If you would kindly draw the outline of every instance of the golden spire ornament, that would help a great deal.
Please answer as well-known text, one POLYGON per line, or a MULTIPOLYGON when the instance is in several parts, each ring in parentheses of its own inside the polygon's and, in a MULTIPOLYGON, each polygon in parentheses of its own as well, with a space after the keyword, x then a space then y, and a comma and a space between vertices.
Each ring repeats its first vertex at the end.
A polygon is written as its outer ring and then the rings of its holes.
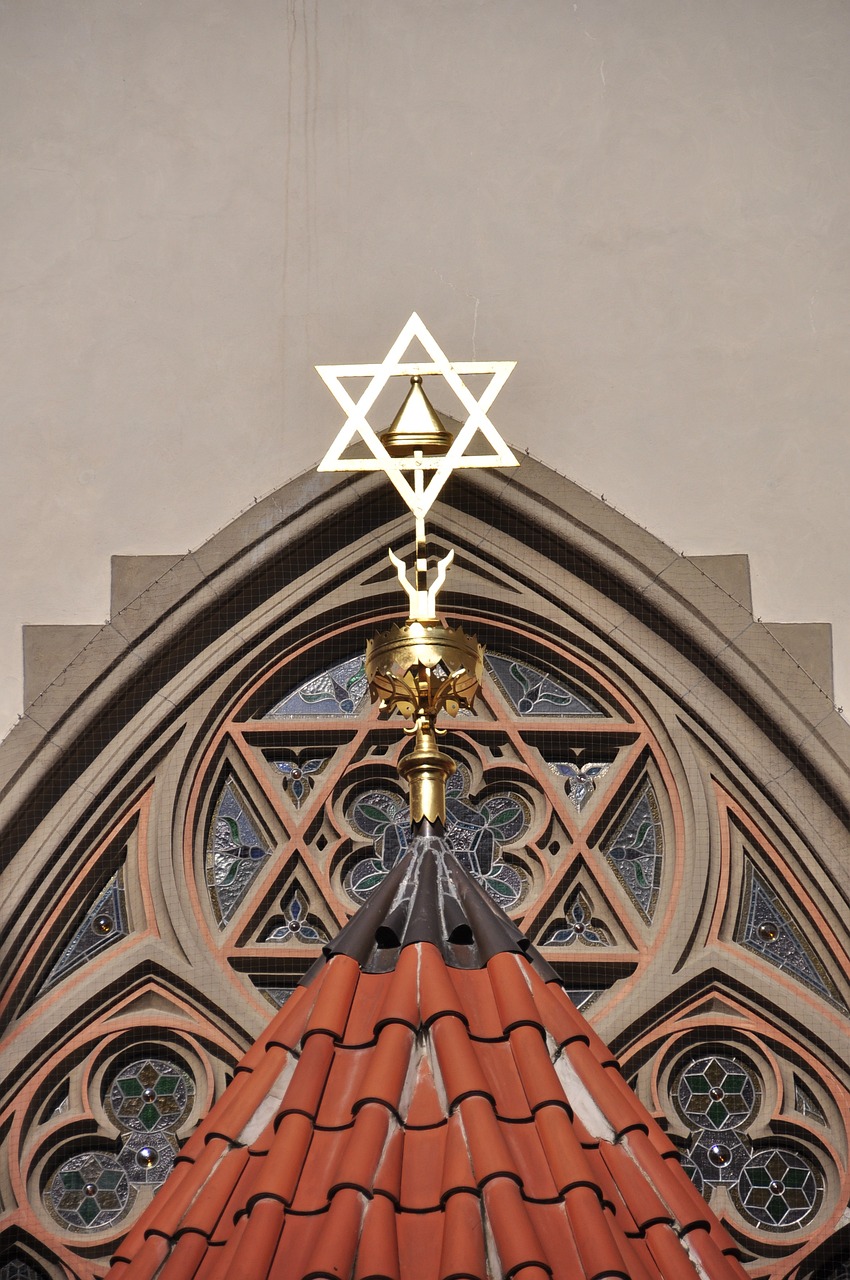
POLYGON ((413 313, 380 365, 317 366, 317 370, 348 417, 319 466, 320 471, 383 470, 413 514, 415 522, 415 555, 411 580, 406 564, 390 548, 389 555, 410 603, 407 622, 378 634, 367 644, 366 671, 372 700, 412 721, 406 732, 415 736, 414 749, 403 758, 398 769, 410 786, 411 820, 415 829, 424 823, 445 825, 445 781, 456 765, 437 745, 437 717, 442 710, 454 717, 461 708, 471 709, 483 675, 484 648, 459 628, 446 628, 438 621, 436 600, 454 556, 453 549, 436 564, 430 583, 426 548, 425 517, 454 469, 518 465, 517 459, 488 418, 487 413, 516 362, 449 361, 417 314, 413 313), (432 376, 442 376, 468 414, 454 436, 428 399, 422 380, 432 376), (390 427, 378 435, 366 417, 390 378, 409 378, 409 390, 390 427), (490 374, 490 380, 477 400, 463 381, 464 375, 490 374), (341 382, 358 377, 370 379, 356 403, 341 382), (415 338, 432 360, 412 362, 403 359, 415 338), (469 450, 480 435, 491 451, 477 454, 469 450), (369 456, 350 456, 349 449, 364 443, 369 456))

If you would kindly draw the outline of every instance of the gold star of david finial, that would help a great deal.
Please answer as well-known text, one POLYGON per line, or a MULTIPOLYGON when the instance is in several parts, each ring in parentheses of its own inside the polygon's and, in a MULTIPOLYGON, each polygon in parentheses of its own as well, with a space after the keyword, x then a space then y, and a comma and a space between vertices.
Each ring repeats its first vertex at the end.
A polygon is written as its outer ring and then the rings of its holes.
POLYGON ((416 522, 416 557, 413 583, 408 582, 404 564, 390 552, 411 603, 410 619, 434 619, 436 597, 454 553, 450 552, 437 566, 437 574, 430 589, 427 585, 424 518, 455 469, 520 465, 486 414, 515 366, 513 361, 449 361, 418 315, 413 312, 381 364, 316 366, 318 372, 348 417, 319 466, 320 471, 384 471, 413 514, 416 522), (423 377, 442 376, 464 408, 467 416, 456 436, 446 428, 423 391, 423 377), (391 427, 379 436, 369 423, 367 415, 391 378, 408 377, 412 385, 391 427), (463 380, 463 375, 491 374, 483 393, 476 399, 463 380), (368 384, 356 403, 342 384, 344 378, 369 378, 368 384), (413 340, 417 338, 431 359, 428 363, 403 360, 413 340), (490 447, 490 453, 468 451, 479 433, 490 447), (363 442, 370 456, 345 456, 352 445, 363 442))

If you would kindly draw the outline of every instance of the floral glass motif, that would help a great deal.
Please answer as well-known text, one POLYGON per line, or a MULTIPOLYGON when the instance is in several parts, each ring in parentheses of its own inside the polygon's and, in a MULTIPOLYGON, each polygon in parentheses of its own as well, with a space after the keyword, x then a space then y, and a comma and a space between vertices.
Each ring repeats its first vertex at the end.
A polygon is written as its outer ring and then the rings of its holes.
POLYGON ((122 1216, 129 1204, 130 1188, 126 1174, 116 1158, 111 1153, 99 1151, 75 1155, 63 1163, 54 1174, 47 1199, 48 1206, 63 1225, 72 1230, 87 1231, 102 1230, 122 1216))
POLYGON ((48 989, 129 933, 125 902, 123 879, 123 869, 118 869, 96 898, 79 926, 51 970, 44 984, 43 991, 48 989))
POLYGON ((835 993, 816 957, 806 943, 781 900, 756 872, 748 858, 745 867, 744 900, 745 906, 739 918, 734 939, 757 953, 781 970, 788 972, 830 1000, 835 1000, 835 993))
POLYGON ((363 657, 358 655, 339 664, 305 682, 279 702, 261 718, 268 720, 331 716, 357 716, 368 698, 368 688, 363 657))
POLYGON ((282 775, 284 788, 292 801, 296 809, 300 808, 303 801, 309 793, 313 786, 313 776, 319 773, 326 763, 326 758, 312 758, 296 762, 285 760, 276 760, 272 762, 282 775))
POLYGON ((118 1127, 124 1132, 133 1131, 149 1134, 161 1130, 176 1130, 189 1111, 194 1101, 194 1085, 188 1074, 167 1061, 159 1059, 140 1059, 125 1066, 115 1078, 108 1093, 107 1108, 118 1127))
MULTIPOLYGON (((475 808, 464 799, 469 785, 467 772, 460 766, 446 782, 446 839, 458 859, 504 909, 508 909, 519 902, 526 887, 524 878, 518 870, 500 859, 500 847, 516 840, 527 827, 529 816, 524 801, 514 793, 491 794, 475 808)), ((357 830, 374 841, 376 856, 363 858, 356 862, 345 877, 345 889, 355 900, 364 901, 384 878, 407 848, 410 822, 409 807, 397 794, 377 789, 357 796, 345 814, 357 830)))
POLYGON ((487 667, 514 708, 523 716, 555 716, 567 718, 596 718, 605 716, 606 712, 593 699, 564 682, 524 662, 495 654, 488 654, 486 660, 487 667))
POLYGON ((757 1152, 746 1164, 739 1177, 734 1197, 743 1214, 761 1227, 768 1230, 793 1230, 814 1215, 821 1201, 823 1192, 823 1175, 800 1151, 775 1147, 757 1152))
POLYGON ((615 835, 603 847, 603 851, 645 919, 651 921, 657 897, 661 874, 663 853, 663 832, 657 800, 651 783, 647 781, 615 835))
POLYGON ((228 777, 222 787, 210 827, 206 852, 206 873, 208 890, 220 927, 224 928, 234 914, 271 851, 267 843, 260 835, 236 789, 232 777, 228 777))
POLYGON ((555 761, 550 764, 551 769, 557 774, 565 778, 567 794, 580 812, 594 792, 597 780, 603 776, 610 767, 610 762, 589 762, 581 764, 571 761, 555 761))
POLYGON ((577 941, 586 946, 611 946, 611 937, 607 929, 597 921, 592 919, 590 900, 580 891, 576 891, 568 902, 564 916, 551 923, 539 940, 538 945, 553 947, 566 947, 577 941))
POLYGON ((304 896, 296 889, 282 903, 283 919, 275 921, 270 930, 264 935, 263 941, 273 941, 278 942, 295 941, 308 945, 330 941, 327 932, 318 920, 308 914, 308 905, 304 896))

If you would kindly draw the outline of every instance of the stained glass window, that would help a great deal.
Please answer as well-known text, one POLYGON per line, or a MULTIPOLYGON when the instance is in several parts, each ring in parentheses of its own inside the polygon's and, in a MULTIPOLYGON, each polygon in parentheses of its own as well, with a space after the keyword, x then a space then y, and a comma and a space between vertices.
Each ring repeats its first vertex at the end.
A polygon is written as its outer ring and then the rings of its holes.
POLYGON ((51 1182, 47 1199, 48 1206, 63 1224, 72 1230, 99 1231, 109 1226, 124 1214, 129 1202, 131 1193, 126 1173, 115 1156, 105 1151, 91 1151, 70 1157, 56 1171, 51 1182))
POLYGON ((249 887, 271 853, 268 841, 260 834, 258 822, 249 812, 235 784, 233 778, 229 776, 222 785, 210 827, 206 851, 206 878, 211 901, 221 929, 227 924, 243 899, 249 887))
POLYGON ((567 947, 577 942, 585 946, 610 946, 612 941, 610 933, 600 921, 592 917, 592 910, 589 898, 579 890, 571 895, 566 904, 564 915, 551 921, 539 939, 539 946, 567 947))
POLYGON ((357 716, 368 701, 368 690, 363 656, 357 655, 327 670, 305 682, 275 705, 263 718, 270 720, 323 716, 357 716))
POLYGON ((647 780, 614 836, 604 844, 603 849, 614 870, 647 921, 652 920, 661 876, 663 852, 663 833, 658 804, 652 784, 647 780))
MULTIPOLYGON (((514 907, 522 898, 526 885, 522 872, 500 858, 501 847, 517 840, 528 825, 529 816, 526 802, 519 794, 510 792, 491 794, 475 806, 468 801, 469 775, 461 765, 447 781, 446 814, 446 839, 455 854, 498 903, 506 908, 514 907)), ((346 891, 357 901, 364 901, 383 879, 407 847, 410 818, 408 804, 397 793, 376 789, 357 796, 349 807, 346 815, 357 831, 374 840, 374 855, 357 860, 348 872, 345 882, 346 891)))
POLYGON ((578 810, 582 810, 595 791, 597 780, 604 776, 610 767, 610 762, 606 761, 580 763, 573 761, 552 761, 550 765, 554 772, 565 779, 566 792, 578 810))
POLYGON ((739 1056, 729 1052, 687 1057, 674 1075, 672 1087, 673 1105, 693 1134, 687 1153, 688 1172, 708 1199, 714 1186, 726 1185, 741 1215, 759 1229, 774 1231, 793 1230, 815 1215, 823 1196, 824 1176, 814 1159, 786 1141, 774 1140, 762 1144, 754 1151, 750 1133, 762 1104, 763 1090, 757 1075, 739 1056))
POLYGON ((282 916, 273 920, 262 941, 286 942, 291 941, 309 945, 330 941, 327 931, 320 921, 309 913, 307 898, 297 887, 281 902, 282 916))
POLYGON ((488 669, 517 712, 523 716, 555 716, 565 718, 596 718, 608 714, 590 696, 563 681, 527 663, 495 654, 488 654, 486 661, 488 669))
POLYGON ((743 907, 737 923, 735 937, 737 941, 760 955, 778 968, 790 973, 830 1000, 837 1000, 837 994, 817 956, 805 941, 786 906, 768 884, 761 878, 750 860, 745 859, 743 907))
POLYGON ((733 1194, 743 1214, 763 1228, 769 1230, 793 1230, 812 1216, 819 1205, 823 1191, 823 1178, 821 1172, 802 1153, 786 1148, 771 1147, 755 1154, 745 1165, 733 1194))
POLYGON ((161 1059, 140 1059, 125 1066, 114 1079, 106 1100, 107 1110, 121 1131, 131 1130, 146 1133, 162 1130, 176 1130, 190 1110, 194 1099, 194 1085, 188 1074, 171 1063, 161 1059))
POLYGON ((128 934, 129 930, 124 896, 123 871, 122 867, 112 876, 91 905, 84 918, 51 970, 44 984, 43 990, 47 990, 75 970, 128 934))

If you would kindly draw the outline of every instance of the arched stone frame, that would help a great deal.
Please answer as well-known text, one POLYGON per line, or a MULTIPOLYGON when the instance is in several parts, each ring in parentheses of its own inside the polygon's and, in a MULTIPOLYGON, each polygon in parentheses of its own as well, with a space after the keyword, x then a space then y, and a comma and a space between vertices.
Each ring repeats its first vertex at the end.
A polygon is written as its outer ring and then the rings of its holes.
MULTIPOLYGON (((245 947, 244 924, 225 954, 203 895, 191 903, 210 800, 207 782, 225 726, 260 702, 278 667, 306 677, 354 652, 374 627, 404 611, 384 547, 403 548, 410 534, 393 498, 371 479, 340 482, 308 475, 258 506, 194 555, 180 561, 116 615, 35 704, 4 748, 13 924, 5 947, 6 1052, 11 1068, 4 1096, 3 1226, 41 1241, 50 1225, 38 1201, 58 1134, 119 1142, 88 1082, 94 1055, 174 1044, 196 1074, 197 1105, 180 1138, 271 1013, 250 975, 261 962, 284 976, 304 969, 284 946, 273 963, 266 944, 245 947), (63 948, 117 866, 123 865, 129 932, 56 985, 38 994, 63 948), (71 1111, 40 1119, 65 1078, 71 1111)), ((635 950, 613 964, 615 983, 588 1012, 620 1055, 629 1078, 687 1148, 688 1139, 664 1092, 674 1063, 662 1046, 743 1045, 773 1091, 755 1140, 792 1129, 830 1166, 820 1207, 801 1233, 754 1234, 728 1206, 728 1221, 755 1258, 754 1274, 782 1276, 833 1232, 848 1198, 846 1138, 829 1142, 811 1117, 789 1118, 787 1096, 796 1075, 832 1125, 846 1132, 848 1075, 840 1056, 848 1019, 846 900, 839 867, 846 834, 848 728, 808 677, 745 609, 700 570, 574 486, 527 461, 518 477, 456 479, 433 514, 434 543, 456 546, 457 560, 443 597, 446 613, 499 646, 562 673, 569 668, 626 709, 652 758, 670 855, 668 877, 652 929, 643 928, 623 895, 614 905, 635 950), (715 905, 733 882, 732 814, 825 947, 834 993, 829 1000, 735 942, 733 916, 715 905)), ((87 1274, 78 1253, 108 1243, 109 1232, 50 1245, 70 1273, 87 1274)), ((533 934, 547 910, 539 897, 518 916, 533 934)), ((561 958, 568 984, 584 961, 561 958)), ((606 872, 588 857, 585 874, 604 881, 606 872)))

